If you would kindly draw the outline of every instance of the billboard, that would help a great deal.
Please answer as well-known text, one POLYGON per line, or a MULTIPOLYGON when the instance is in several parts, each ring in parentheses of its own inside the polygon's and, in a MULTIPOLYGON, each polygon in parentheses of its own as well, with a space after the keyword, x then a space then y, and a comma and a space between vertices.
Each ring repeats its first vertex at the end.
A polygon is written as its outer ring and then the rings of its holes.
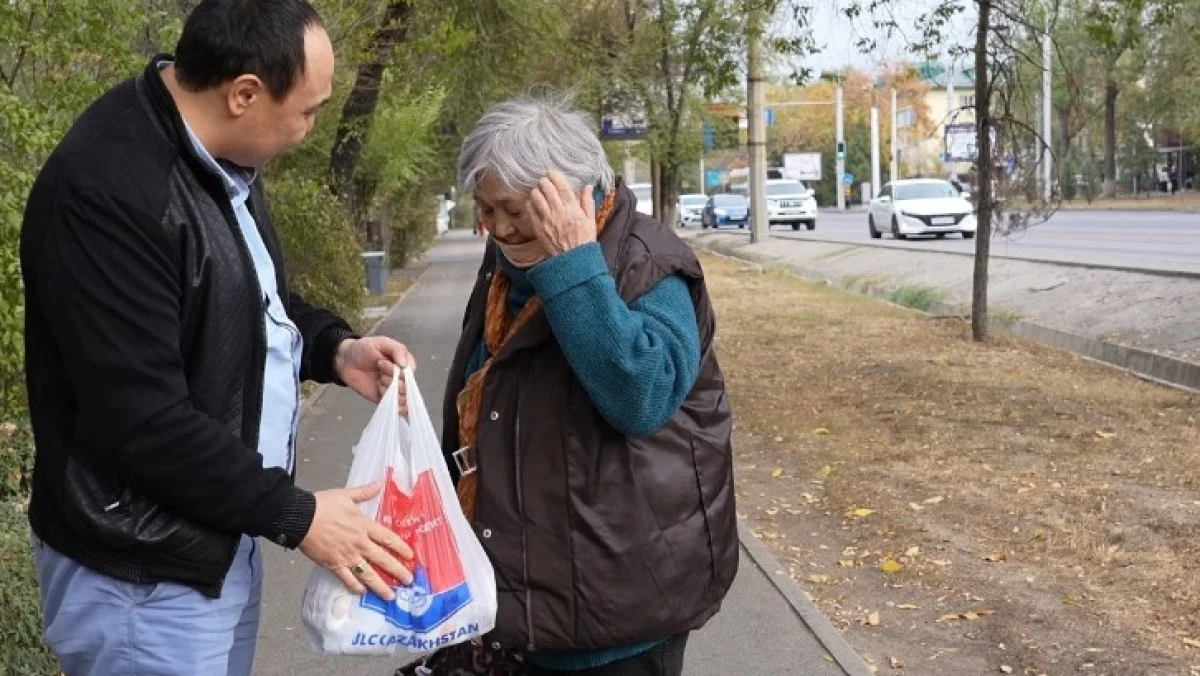
POLYGON ((822 176, 821 152, 807 152, 805 153, 791 153, 783 155, 783 177, 794 180, 820 181, 822 176))
MULTIPOLYGON (((977 142, 977 132, 975 123, 948 124, 945 129, 945 149, 944 160, 950 162, 972 162, 976 160, 978 155, 977 142)), ((994 149, 996 140, 996 131, 993 127, 990 134, 994 149)))

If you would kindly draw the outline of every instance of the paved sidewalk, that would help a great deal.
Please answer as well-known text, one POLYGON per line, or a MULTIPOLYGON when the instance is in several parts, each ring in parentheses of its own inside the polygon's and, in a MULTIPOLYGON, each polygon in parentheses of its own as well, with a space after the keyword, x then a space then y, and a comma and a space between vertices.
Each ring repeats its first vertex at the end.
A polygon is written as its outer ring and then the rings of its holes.
MULTIPOLYGON (((721 613, 690 641, 685 676, 860 676, 871 672, 791 580, 775 574, 777 566, 763 547, 745 533, 739 575, 721 613)), ((438 429, 445 376, 460 332, 462 312, 483 250, 482 239, 452 231, 423 259, 427 269, 409 294, 381 324, 378 331, 404 341, 419 360, 418 381, 438 429)), ((267 676, 300 676, 311 674, 391 676, 394 669, 387 660, 368 658, 321 658, 308 645, 300 617, 300 601, 312 566, 301 554, 270 546, 266 547, 266 586, 255 673, 267 676)), ((350 452, 374 408, 346 390, 328 387, 306 412, 301 423, 299 483, 313 490, 344 485, 350 462, 350 452)))

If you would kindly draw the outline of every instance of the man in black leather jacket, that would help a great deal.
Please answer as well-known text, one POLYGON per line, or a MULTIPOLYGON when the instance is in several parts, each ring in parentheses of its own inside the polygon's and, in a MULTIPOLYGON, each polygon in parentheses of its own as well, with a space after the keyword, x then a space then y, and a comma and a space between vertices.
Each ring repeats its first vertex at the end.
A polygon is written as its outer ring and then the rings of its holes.
POLYGON ((47 640, 69 674, 250 674, 262 587, 261 540, 300 550, 358 592, 368 587, 390 600, 392 593, 371 564, 407 581, 410 550, 394 534, 361 514, 356 505, 375 496, 378 485, 311 493, 293 485, 300 381, 335 382, 377 402, 395 366, 410 363, 406 347, 388 338, 355 336, 345 321, 288 291, 281 250, 256 173, 272 158, 297 145, 311 132, 317 110, 331 98, 334 50, 316 12, 303 0, 204 0, 188 18, 175 56, 156 56, 141 75, 115 87, 84 112, 42 169, 29 198, 22 229, 21 258, 26 288, 27 381, 37 449, 30 513, 47 640))

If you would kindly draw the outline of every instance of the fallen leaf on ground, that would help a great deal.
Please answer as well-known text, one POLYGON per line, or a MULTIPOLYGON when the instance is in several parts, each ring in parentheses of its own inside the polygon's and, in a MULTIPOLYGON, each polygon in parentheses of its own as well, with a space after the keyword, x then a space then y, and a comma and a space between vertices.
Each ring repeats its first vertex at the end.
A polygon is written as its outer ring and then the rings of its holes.
POLYGON ((1000 666, 1000 670, 1002 673, 1009 674, 1013 673, 1013 671, 1012 667, 1005 665, 1000 666))
POLYGON ((901 604, 895 607, 900 610, 918 610, 919 606, 915 604, 901 604))
POLYGON ((933 564, 940 567, 951 565, 952 562, 948 560, 940 560, 934 559, 936 560, 929 561, 933 564))
POLYGON ((938 504, 944 500, 944 496, 936 496, 925 500, 924 503, 928 505, 938 504))
POLYGON ((886 558, 880 565, 880 570, 885 573, 895 573, 900 571, 903 569, 903 565, 897 561, 891 558, 886 558))
POLYGON ((1095 434, 1098 439, 1105 440, 1109 440, 1117 437, 1117 434, 1112 432, 1108 432, 1101 430, 1097 430, 1095 434))
POLYGON ((920 553, 920 548, 916 546, 906 549, 905 555, 909 557, 917 557, 920 553))
POLYGON ((891 657, 889 658, 891 669, 902 669, 905 667, 905 663, 895 657, 891 657))
POLYGON ((769 508, 763 511, 770 516, 774 516, 778 514, 780 510, 777 508, 769 508))
POLYGON ((813 434, 817 436, 829 436, 831 431, 826 428, 820 427, 813 430, 813 434))
POLYGON ((824 465, 818 473, 820 477, 824 478, 828 478, 832 474, 833 470, 830 465, 824 465))
POLYGON ((825 575, 810 575, 808 578, 809 581, 815 584, 824 584, 829 582, 829 576, 825 575))
POLYGON ((924 507, 918 503, 912 502, 908 504, 910 508, 915 511, 921 511, 924 507))
POLYGON ((997 553, 988 556, 984 558, 985 561, 990 562, 1006 562, 1007 558, 1006 554, 1002 553, 997 553))
POLYGON ((880 614, 876 611, 872 611, 874 612, 869 613, 866 621, 868 625, 873 626, 877 626, 881 623, 881 619, 880 614))
POLYGON ((971 611, 960 613, 952 613, 943 615, 938 618, 937 622, 953 621, 958 620, 976 620, 982 617, 993 615, 995 611, 989 610, 981 610, 977 611, 971 611))
POLYGON ((781 468, 775 468, 772 472, 772 477, 777 478, 782 476, 784 472, 785 471, 781 468))
POLYGON ((859 518, 864 518, 869 516, 875 512, 875 510, 864 508, 859 508, 852 511, 852 515, 859 518))
POLYGON ((855 566, 855 562, 852 560, 841 560, 837 563, 839 567, 847 568, 851 568, 855 566))
POLYGON ((1200 648, 1200 640, 1188 638, 1183 638, 1182 641, 1187 646, 1195 648, 1200 648))

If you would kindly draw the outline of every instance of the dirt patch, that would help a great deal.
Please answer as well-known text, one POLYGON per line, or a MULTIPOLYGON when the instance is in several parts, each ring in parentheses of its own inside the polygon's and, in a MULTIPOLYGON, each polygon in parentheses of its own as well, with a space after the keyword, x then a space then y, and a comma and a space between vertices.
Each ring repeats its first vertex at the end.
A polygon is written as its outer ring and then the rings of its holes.
POLYGON ((718 345, 737 419, 739 513, 856 647, 881 672, 948 675, 997 673, 1200 674, 1200 397, 1154 386, 1071 355, 1005 337, 982 346, 969 341, 969 327, 957 319, 934 319, 838 290, 706 255, 704 259, 719 320, 718 345))

